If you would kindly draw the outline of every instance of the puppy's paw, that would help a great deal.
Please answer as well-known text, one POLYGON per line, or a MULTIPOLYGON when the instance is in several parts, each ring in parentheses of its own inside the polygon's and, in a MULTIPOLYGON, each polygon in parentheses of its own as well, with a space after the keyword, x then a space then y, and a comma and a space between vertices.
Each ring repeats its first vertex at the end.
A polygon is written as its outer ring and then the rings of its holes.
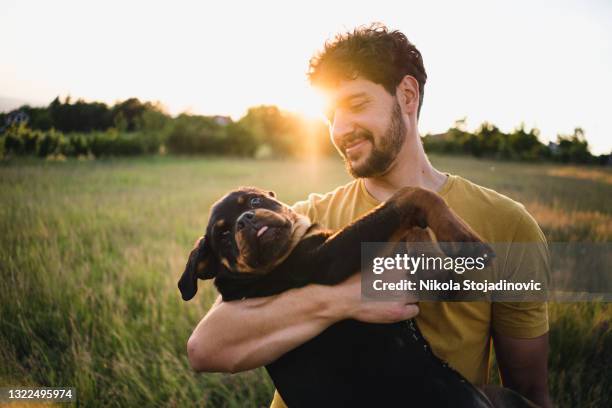
POLYGON ((438 224, 437 231, 434 232, 441 248, 448 256, 455 257, 471 257, 476 258, 481 257, 485 259, 485 264, 489 264, 496 255, 492 247, 481 239, 466 223, 455 214, 449 208, 447 213, 442 218, 442 222, 438 224))

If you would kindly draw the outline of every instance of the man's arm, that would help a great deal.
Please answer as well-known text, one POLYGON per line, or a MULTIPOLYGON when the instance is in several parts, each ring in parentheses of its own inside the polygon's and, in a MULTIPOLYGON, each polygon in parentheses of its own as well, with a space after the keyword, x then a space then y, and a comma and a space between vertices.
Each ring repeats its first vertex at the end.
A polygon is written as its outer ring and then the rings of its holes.
POLYGON ((311 339, 336 322, 348 318, 377 323, 390 323, 409 319, 417 315, 418 307, 409 300, 402 302, 361 302, 360 275, 356 274, 343 283, 334 286, 312 285, 290 290, 274 296, 225 302, 218 299, 210 310, 193 331, 187 345, 190 364, 195 371, 218 372, 239 372, 259 367, 270 363, 289 351, 311 339))
POLYGON ((496 356, 504 386, 517 392, 544 408, 553 407, 549 397, 547 380, 548 374, 547 367, 549 346, 548 341, 548 333, 535 338, 516 338, 494 333, 493 338, 496 356))
MULTIPOLYGON (((549 329, 547 304, 541 300, 530 302, 492 302, 492 331, 495 350, 504 386, 513 389, 542 407, 551 407, 548 391, 548 333, 549 329)), ((521 210, 512 242, 509 248, 503 277, 516 282, 535 280, 547 288, 550 281, 550 258, 546 238, 534 219, 526 211, 521 210)))

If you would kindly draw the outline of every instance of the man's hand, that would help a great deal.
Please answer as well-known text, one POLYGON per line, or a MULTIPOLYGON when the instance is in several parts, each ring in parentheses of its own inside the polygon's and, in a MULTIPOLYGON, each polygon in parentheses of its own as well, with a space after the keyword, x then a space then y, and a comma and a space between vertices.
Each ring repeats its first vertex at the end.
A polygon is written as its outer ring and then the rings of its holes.
POLYGON ((405 291, 407 295, 404 301, 363 301, 361 295, 361 279, 360 274, 356 274, 334 288, 339 302, 345 302, 340 305, 341 319, 351 318, 357 320, 370 323, 392 323, 410 319, 416 316, 419 311, 415 298, 411 296, 405 291))
POLYGON ((239 372, 259 367, 270 363, 289 351, 316 336, 335 322, 350 318, 373 323, 391 323, 413 318, 418 312, 418 307, 408 300, 404 302, 361 302, 361 277, 357 274, 336 286, 308 285, 302 288, 290 290, 274 296, 227 302, 223 302, 219 299, 197 326, 188 341, 188 353, 191 366, 195 371, 220 372, 239 372))

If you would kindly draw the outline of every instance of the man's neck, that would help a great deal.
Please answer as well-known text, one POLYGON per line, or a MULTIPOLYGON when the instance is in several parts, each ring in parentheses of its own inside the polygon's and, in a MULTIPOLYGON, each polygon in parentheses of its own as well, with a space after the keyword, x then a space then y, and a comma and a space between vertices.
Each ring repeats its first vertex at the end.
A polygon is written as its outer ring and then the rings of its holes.
POLYGON ((389 169, 385 174, 378 177, 366 178, 364 180, 367 191, 375 198, 380 201, 384 201, 391 197, 400 188, 409 186, 425 188, 437 192, 440 190, 446 181, 447 176, 434 168, 429 161, 424 151, 420 138, 417 133, 416 138, 409 138, 403 146, 396 159, 389 169))

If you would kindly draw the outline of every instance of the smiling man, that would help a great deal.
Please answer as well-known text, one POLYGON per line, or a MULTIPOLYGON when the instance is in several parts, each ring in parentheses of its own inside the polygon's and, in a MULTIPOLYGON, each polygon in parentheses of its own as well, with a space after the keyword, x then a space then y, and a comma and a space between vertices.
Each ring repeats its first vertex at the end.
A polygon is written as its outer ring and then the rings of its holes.
MULTIPOLYGON (((313 194, 305 201, 297 203, 294 208, 327 228, 340 229, 387 199, 403 186, 418 186, 437 192, 486 242, 531 242, 530 251, 511 250, 498 256, 507 273, 521 273, 537 280, 546 280, 550 271, 546 241, 537 224, 520 203, 457 176, 440 172, 431 165, 423 149, 417 126, 427 78, 420 52, 399 31, 390 31, 383 26, 372 25, 338 36, 311 60, 309 76, 312 83, 327 92, 331 101, 328 116, 332 141, 344 159, 347 169, 355 180, 324 195, 313 194)), ((311 285, 272 297, 231 302, 217 301, 195 329, 188 343, 189 362, 196 371, 238 372, 265 365, 320 333, 335 322, 350 318, 368 322, 385 323, 400 321, 414 317, 437 355, 446 360, 474 384, 486 385, 492 339, 504 385, 517 391, 541 406, 550 406, 547 388, 548 321, 546 303, 422 302, 418 306, 409 302, 361 302, 360 279, 357 275, 344 283, 331 287, 311 285)), ((285 406, 279 395, 275 394, 272 407, 285 406)))

